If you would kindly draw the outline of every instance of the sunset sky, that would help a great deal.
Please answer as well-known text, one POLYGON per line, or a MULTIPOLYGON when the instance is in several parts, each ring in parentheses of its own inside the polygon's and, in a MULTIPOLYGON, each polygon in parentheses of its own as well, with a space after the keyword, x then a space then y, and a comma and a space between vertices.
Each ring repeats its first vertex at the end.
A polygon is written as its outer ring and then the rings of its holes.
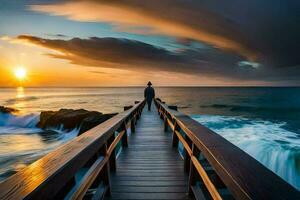
POLYGON ((0 87, 15 87, 18 83, 15 74, 15 70, 20 67, 26 69, 26 76, 23 81, 25 86, 43 87, 52 86, 143 86, 149 79, 156 85, 175 86, 183 85, 204 86, 237 86, 270 85, 275 86, 300 85, 300 57, 299 53, 300 37, 300 0, 228 0, 224 1, 214 0, 97 0, 42 1, 32 0, 0 0, 0 87))

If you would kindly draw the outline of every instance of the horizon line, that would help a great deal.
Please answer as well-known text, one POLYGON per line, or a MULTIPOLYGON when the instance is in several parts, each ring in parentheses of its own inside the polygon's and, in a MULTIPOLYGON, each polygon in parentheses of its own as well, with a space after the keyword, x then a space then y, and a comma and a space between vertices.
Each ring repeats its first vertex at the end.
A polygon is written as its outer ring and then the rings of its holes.
MULTIPOLYGON (((282 87, 300 87, 300 85, 257 85, 252 85, 246 86, 242 85, 240 86, 234 85, 230 86, 221 86, 215 85, 217 86, 212 85, 208 86, 194 85, 179 85, 177 86, 158 85, 152 87, 166 87, 171 88, 180 87, 184 88, 189 87, 208 88, 217 88, 215 87, 222 88, 230 88, 228 87, 234 88, 234 87, 238 88, 261 87, 271 87, 275 88, 282 87)), ((10 86, 0 86, 1 90, 2 89, 22 88, 137 88, 141 87, 143 88, 148 86, 144 85, 132 86, 128 85, 130 86, 27 86, 29 87, 23 86, 14 86, 16 87, 10 86)))

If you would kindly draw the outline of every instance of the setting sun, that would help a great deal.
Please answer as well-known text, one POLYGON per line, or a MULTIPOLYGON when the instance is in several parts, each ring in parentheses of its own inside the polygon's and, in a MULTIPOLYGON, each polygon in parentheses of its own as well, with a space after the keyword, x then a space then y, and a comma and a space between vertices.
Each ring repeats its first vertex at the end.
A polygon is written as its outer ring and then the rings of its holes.
POLYGON ((23 80, 26 76, 27 73, 25 68, 21 67, 19 69, 18 67, 15 71, 15 75, 18 80, 23 80))

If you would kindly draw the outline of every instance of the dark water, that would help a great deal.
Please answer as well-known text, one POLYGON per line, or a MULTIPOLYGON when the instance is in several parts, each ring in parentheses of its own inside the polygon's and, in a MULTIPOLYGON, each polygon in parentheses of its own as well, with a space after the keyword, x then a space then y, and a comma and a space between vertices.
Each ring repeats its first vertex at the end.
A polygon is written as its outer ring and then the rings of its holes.
POLYGON ((159 93, 167 103, 171 104, 178 105, 180 110, 189 114, 206 114, 232 116, 240 116, 270 120, 276 120, 288 122, 288 127, 299 133, 300 127, 300 88, 273 88, 269 87, 229 88, 215 88, 171 88, 169 89, 165 88, 159 89, 159 93))
MULTIPOLYGON (((237 146, 255 158, 294 186, 300 189, 300 88, 280 88, 260 87, 238 88, 234 87, 228 88, 202 87, 180 87, 164 88, 156 88, 156 95, 171 105, 177 105, 181 111, 190 115, 196 120, 212 129, 237 146)), ((35 128, 41 110, 57 110, 61 108, 84 108, 90 110, 95 110, 106 113, 113 112, 121 112, 124 105, 130 105, 136 100, 143 100, 143 88, 32 88, 22 89, 0 89, 0 105, 10 106, 21 110, 18 116, 0 114, 0 178, 4 178, 32 162, 58 146, 76 136, 76 129, 69 133, 64 132, 62 127, 58 128, 58 134, 46 137, 41 134, 42 130, 35 128)))

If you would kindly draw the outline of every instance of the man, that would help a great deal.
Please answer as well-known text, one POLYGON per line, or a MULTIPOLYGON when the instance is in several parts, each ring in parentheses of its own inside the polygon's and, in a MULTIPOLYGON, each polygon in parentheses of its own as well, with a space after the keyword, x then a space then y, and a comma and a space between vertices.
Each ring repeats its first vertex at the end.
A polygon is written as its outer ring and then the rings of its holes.
POLYGON ((148 111, 152 110, 151 109, 151 105, 152 101, 155 96, 155 92, 153 88, 152 86, 151 88, 152 83, 149 81, 147 85, 149 86, 145 88, 144 92, 144 96, 146 100, 148 107, 148 111))

